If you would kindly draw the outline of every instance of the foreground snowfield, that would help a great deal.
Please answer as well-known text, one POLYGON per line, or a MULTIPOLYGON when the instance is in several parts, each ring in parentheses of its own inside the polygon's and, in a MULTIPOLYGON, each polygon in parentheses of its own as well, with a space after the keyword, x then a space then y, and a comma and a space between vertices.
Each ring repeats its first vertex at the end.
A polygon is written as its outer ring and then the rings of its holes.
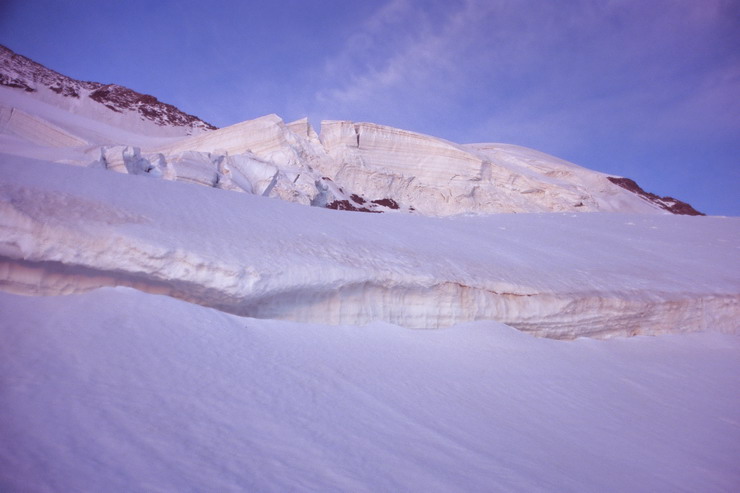
POLYGON ((740 479, 735 459, 740 455, 740 342, 738 326, 740 220, 732 218, 626 214, 509 214, 432 218, 409 214, 367 214, 335 211, 177 182, 43 162, 5 155, 0 160, 0 282, 3 291, 0 299, 0 491, 351 491, 355 492, 440 491, 737 491, 740 479), (582 338, 642 334, 669 334, 599 340, 582 338), (571 341, 535 338, 533 334, 571 341))
POLYGON ((736 491, 740 481, 737 459, 740 455, 740 340, 735 334, 701 333, 620 339, 560 341, 535 338, 495 322, 475 322, 438 330, 412 330, 381 323, 363 327, 315 325, 243 318, 166 297, 120 288, 107 288, 81 295, 32 298, 0 293, 2 344, 0 363, 0 490, 5 491, 426 491, 610 491, 619 492, 690 491, 736 491))

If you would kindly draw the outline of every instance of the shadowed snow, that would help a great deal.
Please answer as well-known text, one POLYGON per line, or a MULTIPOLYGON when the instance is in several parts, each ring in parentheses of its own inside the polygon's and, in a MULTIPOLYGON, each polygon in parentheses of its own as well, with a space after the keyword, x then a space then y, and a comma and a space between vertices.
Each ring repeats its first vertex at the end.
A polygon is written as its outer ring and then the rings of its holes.
POLYGON ((558 341, 535 338, 493 322, 470 323, 438 331, 414 331, 379 323, 366 327, 312 325, 241 318, 168 298, 118 288, 65 297, 18 297, 0 292, 2 348, 0 352, 0 483, 3 491, 310 491, 396 492, 401 491, 573 492, 732 491, 740 480, 736 462, 740 450, 738 386, 740 343, 735 335, 705 333, 629 339, 558 341))

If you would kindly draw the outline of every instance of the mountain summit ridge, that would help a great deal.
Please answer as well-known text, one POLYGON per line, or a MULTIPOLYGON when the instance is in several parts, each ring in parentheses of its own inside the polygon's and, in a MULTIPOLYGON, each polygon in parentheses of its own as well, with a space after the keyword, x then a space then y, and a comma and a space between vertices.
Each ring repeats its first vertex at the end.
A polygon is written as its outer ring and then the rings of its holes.
POLYGON ((42 86, 63 97, 77 99, 88 98, 117 113, 132 111, 138 113, 140 117, 161 126, 183 127, 192 130, 213 130, 217 128, 195 116, 185 113, 174 106, 160 101, 155 97, 115 84, 107 84, 78 80, 67 76, 46 67, 22 55, 16 53, 0 44, 0 85, 20 89, 28 93, 36 93, 42 86))

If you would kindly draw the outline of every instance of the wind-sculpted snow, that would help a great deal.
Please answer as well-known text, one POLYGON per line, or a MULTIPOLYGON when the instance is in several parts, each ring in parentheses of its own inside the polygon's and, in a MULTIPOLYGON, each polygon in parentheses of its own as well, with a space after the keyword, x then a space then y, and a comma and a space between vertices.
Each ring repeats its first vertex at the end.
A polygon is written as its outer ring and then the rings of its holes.
POLYGON ((381 212, 405 212, 433 216, 511 212, 607 212, 699 214, 686 203, 645 192, 629 179, 599 173, 533 150, 505 144, 457 144, 439 138, 377 124, 346 121, 323 121, 318 135, 305 118, 288 124, 274 114, 219 129, 148 96, 120 86, 77 81, 45 68, 0 46, 0 133, 3 152, 62 163, 101 167, 122 173, 143 174, 210 187, 277 198, 291 202, 348 211, 381 212))
POLYGON ((33 491, 104 492, 130 491, 383 492, 628 492, 685 491, 735 492, 738 481, 740 338, 728 334, 704 333, 623 339, 560 341, 536 339, 495 322, 474 322, 439 331, 414 331, 379 322, 366 327, 319 325, 238 317, 173 299, 117 288, 64 297, 22 297, 0 292, 0 390, 0 481, 4 493, 33 491))
POLYGON ((0 217, 0 245, 2 284, 6 290, 30 294, 54 294, 78 292, 109 285, 123 285, 172 296, 240 315, 339 324, 363 324, 378 320, 415 328, 435 328, 478 319, 496 320, 541 336, 568 338, 585 335, 604 336, 702 330, 737 331, 740 318, 740 283, 737 278, 740 223, 737 219, 628 214, 509 214, 475 217, 433 218, 411 215, 362 215, 312 208, 240 194, 227 194, 207 188, 81 168, 59 166, 7 157, 0 166, 3 178, 0 217))

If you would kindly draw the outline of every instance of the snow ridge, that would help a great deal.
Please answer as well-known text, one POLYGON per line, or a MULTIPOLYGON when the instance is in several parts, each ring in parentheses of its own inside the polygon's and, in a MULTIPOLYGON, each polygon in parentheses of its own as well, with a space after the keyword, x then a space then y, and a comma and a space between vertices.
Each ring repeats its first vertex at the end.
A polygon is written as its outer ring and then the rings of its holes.
POLYGON ((537 335, 556 338, 597 337, 700 330, 737 331, 740 308, 737 280, 730 275, 737 263, 735 248, 740 236, 737 221, 720 218, 683 218, 669 215, 577 214, 518 214, 449 220, 400 215, 351 215, 213 191, 209 189, 91 170, 28 162, 2 164, 7 176, 0 195, 0 284, 8 291, 39 295, 76 293, 105 286, 129 286, 251 317, 353 325, 382 321, 415 328, 438 328, 476 319, 495 320, 537 335), (106 198, 112 189, 118 192, 113 202, 106 198))
POLYGON ((135 112, 143 119, 148 120, 160 126, 184 127, 191 132, 195 131, 212 130, 217 128, 193 115, 186 114, 172 105, 161 102, 153 96, 143 94, 118 85, 76 80, 61 74, 16 53, 0 44, 0 85, 23 90, 28 93, 35 93, 43 87, 48 89, 62 98, 80 99, 89 99, 116 113, 135 112))

